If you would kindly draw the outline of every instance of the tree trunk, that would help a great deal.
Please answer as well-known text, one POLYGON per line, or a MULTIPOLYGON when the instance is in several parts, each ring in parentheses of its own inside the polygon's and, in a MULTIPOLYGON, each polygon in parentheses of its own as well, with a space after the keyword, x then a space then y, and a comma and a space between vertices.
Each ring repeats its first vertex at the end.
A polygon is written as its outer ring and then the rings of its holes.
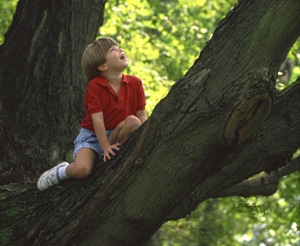
POLYGON ((66 157, 66 153, 73 148, 72 141, 79 128, 80 119, 84 116, 83 99, 85 88, 84 80, 81 70, 81 55, 86 45, 95 39, 99 27, 102 23, 105 0, 85 1, 81 0, 75 1, 53 1, 45 0, 41 1, 35 0, 31 1, 21 0, 18 5, 12 25, 6 34, 4 43, 0 48, 0 66, 1 82, 0 86, 1 92, 0 99, 1 105, 0 132, 6 135, 6 139, 1 139, 1 147, 0 154, 6 158, 1 158, 1 184, 20 181, 23 176, 25 180, 35 179, 41 171, 51 167, 55 163, 66 157))
POLYGON ((300 145, 300 79, 281 93, 275 92, 275 83, 279 67, 289 50, 300 34, 300 2, 296 0, 267 0, 253 1, 241 0, 221 23, 193 66, 172 88, 167 97, 158 104, 148 121, 126 142, 113 160, 105 164, 100 160, 90 178, 81 181, 69 180, 44 192, 36 191, 35 182, 24 182, 30 178, 35 181, 40 173, 64 155, 69 148, 69 143, 76 133, 77 124, 82 117, 81 106, 84 88, 82 76, 79 71, 81 52, 87 43, 93 39, 102 20, 103 3, 99 1, 50 1, 21 1, 12 26, 0 51, 1 61, 1 115, 5 116, 0 120, 1 150, 1 170, 6 171, 11 167, 13 172, 7 174, 0 193, 1 229, 1 245, 142 245, 167 220, 180 218, 191 212, 200 203, 210 197, 222 196, 223 192, 262 171, 271 172, 286 164, 300 145), (15 35, 25 31, 22 42, 15 35), (40 124, 45 127, 36 129, 40 124))

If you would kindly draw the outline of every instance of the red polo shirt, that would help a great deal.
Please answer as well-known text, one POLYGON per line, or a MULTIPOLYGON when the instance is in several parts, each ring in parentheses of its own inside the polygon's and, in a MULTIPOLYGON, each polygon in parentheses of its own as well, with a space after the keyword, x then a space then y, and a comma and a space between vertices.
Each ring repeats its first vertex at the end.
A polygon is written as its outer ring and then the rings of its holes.
POLYGON ((102 112, 103 114, 106 130, 112 130, 122 121, 129 115, 136 115, 137 110, 144 110, 146 105, 144 90, 142 85, 142 81, 136 77, 127 75, 123 75, 122 81, 120 87, 119 96, 108 83, 105 77, 97 77, 91 80, 88 85, 85 95, 85 104, 86 116, 81 123, 81 127, 89 130, 95 133, 91 116, 93 113, 102 112))

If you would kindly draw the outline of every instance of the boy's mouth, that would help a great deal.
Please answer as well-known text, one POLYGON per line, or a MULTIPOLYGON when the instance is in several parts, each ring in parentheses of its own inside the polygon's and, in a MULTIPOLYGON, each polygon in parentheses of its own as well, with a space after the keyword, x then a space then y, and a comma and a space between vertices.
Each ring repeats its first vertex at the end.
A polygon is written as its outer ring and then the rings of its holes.
POLYGON ((126 56, 123 52, 123 54, 121 54, 120 59, 122 60, 126 60, 126 56))

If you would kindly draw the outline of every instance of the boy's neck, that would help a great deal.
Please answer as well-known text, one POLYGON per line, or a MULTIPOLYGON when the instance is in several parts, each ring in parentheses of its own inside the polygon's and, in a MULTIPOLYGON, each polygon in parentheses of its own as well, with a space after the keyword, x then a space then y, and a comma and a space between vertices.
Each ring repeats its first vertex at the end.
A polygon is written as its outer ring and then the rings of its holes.
POLYGON ((108 82, 110 84, 115 85, 119 85, 121 83, 123 75, 123 73, 114 73, 116 74, 109 73, 105 73, 101 75, 104 76, 108 82))

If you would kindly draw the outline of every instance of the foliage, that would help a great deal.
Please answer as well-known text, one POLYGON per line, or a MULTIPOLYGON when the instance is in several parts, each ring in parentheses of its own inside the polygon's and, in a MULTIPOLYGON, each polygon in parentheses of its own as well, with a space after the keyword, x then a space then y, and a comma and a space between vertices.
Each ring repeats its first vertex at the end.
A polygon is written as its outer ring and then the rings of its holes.
POLYGON ((106 6, 105 21, 104 25, 100 29, 100 36, 110 36, 117 40, 122 48, 124 49, 131 64, 126 72, 141 78, 144 82, 147 95, 147 111, 149 115, 159 100, 166 95, 171 85, 179 79, 190 68, 204 46, 211 37, 214 30, 219 22, 236 2, 235 0, 227 1, 216 1, 200 0, 188 2, 175 0, 165 1, 149 1, 120 0, 116 1, 109 1, 106 6))
POLYGON ((0 1, 0 46, 4 41, 4 40, 3 36, 11 23, 13 17, 13 13, 15 12, 16 5, 18 1, 19 0, 10 0, 2 1, 4 0, 0 1))
MULTIPOLYGON (((235 4, 237 0, 195 0, 191 1, 181 0, 142 0, 138 1, 132 0, 109 0, 106 6, 104 26, 99 29, 99 36, 110 36, 116 39, 124 50, 130 63, 126 73, 135 75, 144 81, 147 99, 147 112, 149 116, 154 107, 161 98, 165 96, 172 85, 190 68, 204 46, 211 37, 218 23, 235 4)), ((166 223, 154 237, 154 245, 168 246, 187 245, 212 245, 216 246, 227 245, 249 245, 254 246, 279 245, 277 246, 300 245, 299 238, 300 194, 299 171, 283 179, 280 184, 279 191, 271 197, 256 197, 246 198, 231 197, 223 199, 211 199, 201 204, 195 212, 183 219, 166 223)), ((4 40, 3 36, 10 24, 18 0, 0 0, 0 45, 4 40)), ((287 82, 278 80, 277 88, 281 89, 291 84, 300 74, 299 62, 295 67, 291 79, 287 82)), ((300 39, 292 49, 287 57, 293 60, 300 59, 300 39)))
MULTIPOLYGON (((280 91, 281 90, 292 84, 293 82, 297 80, 297 79, 300 75, 300 38, 298 38, 297 42, 294 44, 287 57, 287 59, 290 59, 295 65, 294 69, 293 69, 291 77, 289 80, 290 81, 283 81, 279 79, 278 79, 277 83, 277 87, 280 91)), ((279 73, 280 75, 280 72, 279 73)))
POLYGON ((280 183, 279 190, 273 195, 269 197, 253 197, 247 198, 231 197, 220 199, 211 199, 203 203, 197 208, 195 212, 183 219, 166 223, 155 236, 158 243, 152 245, 167 246, 193 245, 236 246, 276 246, 289 246, 300 245, 300 227, 299 223, 300 209, 300 173, 299 171, 284 178, 280 183))
MULTIPOLYGON (((192 65, 207 42, 211 37, 216 27, 220 21, 235 4, 236 0, 224 1, 226 0, 197 0, 193 1, 177 0, 160 1, 156 0, 149 1, 145 0, 138 1, 130 0, 117 0, 115 1, 109 1, 106 6, 104 26, 100 28, 99 36, 110 36, 117 40, 121 46, 125 51, 130 63, 126 73, 134 75, 141 78, 144 82, 147 95, 147 113, 150 115, 157 102, 166 95, 170 88, 192 65)), ((291 78, 288 82, 278 80, 278 89, 282 89, 286 87, 300 75, 300 67, 298 63, 291 78)), ((289 54, 288 57, 294 61, 297 56, 300 60, 300 38, 289 54)))

